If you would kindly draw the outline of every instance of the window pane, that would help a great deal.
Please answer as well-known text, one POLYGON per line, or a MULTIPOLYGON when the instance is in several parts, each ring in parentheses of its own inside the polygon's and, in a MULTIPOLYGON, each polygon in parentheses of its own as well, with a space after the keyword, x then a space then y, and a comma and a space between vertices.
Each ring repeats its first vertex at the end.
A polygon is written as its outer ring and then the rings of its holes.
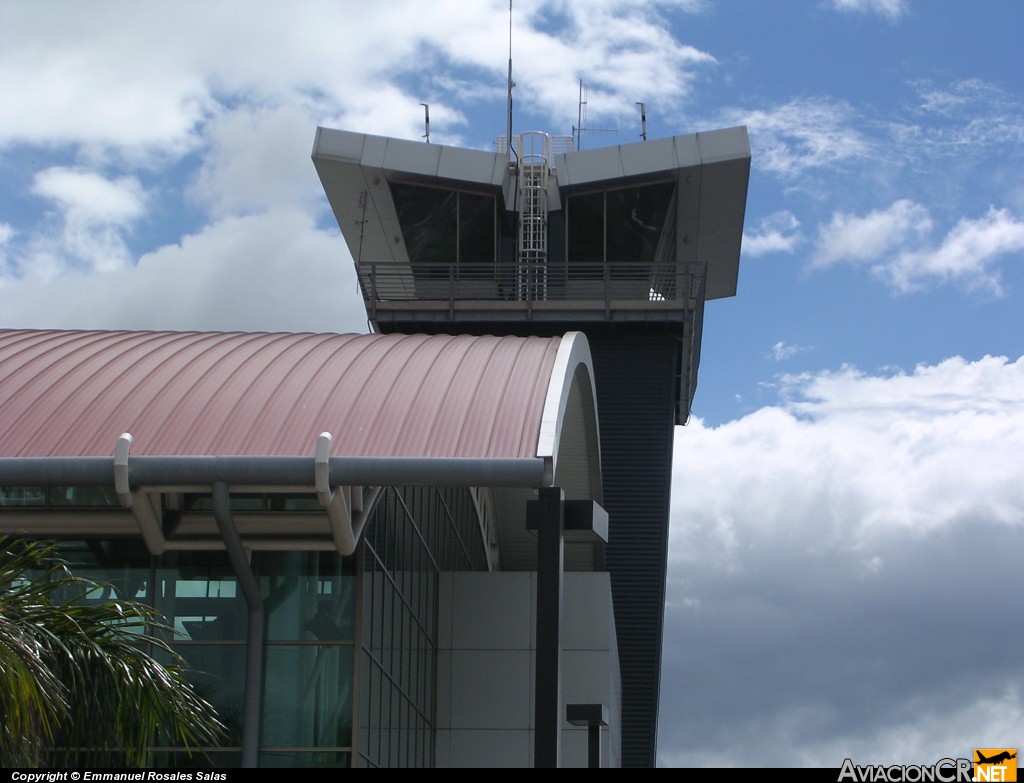
POLYGON ((0 487, 0 507, 44 507, 46 503, 46 490, 41 487, 0 487))
POLYGON ((436 268, 439 277, 447 278, 447 268, 456 262, 457 213, 457 192, 435 188, 429 188, 404 184, 392 184, 392 192, 407 251, 418 276, 436 268))
POLYGON ((156 572, 156 586, 155 607, 182 636, 184 640, 203 641, 240 640, 246 637, 247 608, 238 588, 237 581, 223 552, 168 552, 156 572))
POLYGON ((266 638, 273 640, 350 641, 354 640, 354 558, 343 558, 333 552, 261 552, 258 561, 261 590, 265 603, 265 618, 266 638))
POLYGON ((655 259, 668 261, 667 256, 675 257, 674 241, 671 247, 663 246, 663 231, 670 201, 674 190, 674 183, 662 183, 654 185, 609 191, 607 195, 607 250, 609 263, 613 265, 626 264, 637 264, 645 277, 655 259))
POLYGON ((483 196, 465 193, 459 195, 459 252, 460 278, 471 277, 492 278, 494 274, 495 240, 495 200, 493 196, 483 196))
MULTIPOLYGON (((232 511, 241 512, 259 512, 264 510, 265 504, 264 495, 260 493, 231 493, 229 499, 229 507, 232 511)), ((212 495, 203 493, 197 494, 187 493, 185 497, 184 510, 191 512, 207 512, 212 513, 213 509, 212 495)))
POLYGON ((352 738, 352 704, 354 669, 353 647, 349 645, 268 645, 265 654, 264 702, 261 747, 350 747, 352 738))
POLYGON ((350 766, 350 753, 341 751, 324 751, 312 753, 292 751, 260 752, 258 759, 258 766, 266 768, 346 768, 350 766))
POLYGON ((94 487, 59 486, 49 488, 49 501, 51 506, 93 507, 97 506, 104 507, 120 507, 120 502, 116 493, 112 487, 94 487))
POLYGON ((567 210, 568 224, 567 234, 569 275, 570 279, 601 279, 603 275, 604 247, 604 192, 570 196, 567 200, 567 210))
MULTIPOLYGON (((246 650, 244 644, 173 644, 175 650, 187 663, 186 675, 198 694, 213 706, 219 719, 227 728, 227 736, 222 744, 226 746, 241 746, 244 705, 244 681, 246 665, 246 650)), ((158 653, 157 657, 162 659, 162 655, 158 653)))

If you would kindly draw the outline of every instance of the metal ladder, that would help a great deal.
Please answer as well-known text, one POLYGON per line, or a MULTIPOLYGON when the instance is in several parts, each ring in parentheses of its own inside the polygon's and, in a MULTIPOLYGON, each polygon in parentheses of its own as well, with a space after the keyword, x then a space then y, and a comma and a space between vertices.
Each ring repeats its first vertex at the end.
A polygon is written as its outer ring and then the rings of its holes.
POLYGON ((547 199, 547 185, 549 172, 550 142, 548 134, 537 131, 521 133, 519 140, 518 189, 518 204, 519 220, 516 267, 516 289, 517 299, 525 301, 545 300, 547 296, 547 256, 548 252, 547 199))

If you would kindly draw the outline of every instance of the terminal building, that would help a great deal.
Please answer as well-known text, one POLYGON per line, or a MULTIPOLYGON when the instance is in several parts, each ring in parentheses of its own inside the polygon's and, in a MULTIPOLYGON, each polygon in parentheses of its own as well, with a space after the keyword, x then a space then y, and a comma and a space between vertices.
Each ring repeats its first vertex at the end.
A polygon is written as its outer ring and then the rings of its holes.
MULTIPOLYGON (((174 644, 195 670, 197 685, 231 730, 227 745, 207 752, 213 764, 254 766, 650 766, 655 763, 674 425, 686 422, 696 386, 705 301, 735 295, 750 159, 746 130, 739 128, 577 152, 566 139, 535 132, 500 140, 494 153, 325 129, 317 130, 312 158, 354 261, 372 335, 26 331, 0 332, 0 532, 58 539, 75 572, 105 584, 104 593, 149 601, 179 630, 174 644)), ((158 748, 153 762, 193 764, 176 748, 158 748)))

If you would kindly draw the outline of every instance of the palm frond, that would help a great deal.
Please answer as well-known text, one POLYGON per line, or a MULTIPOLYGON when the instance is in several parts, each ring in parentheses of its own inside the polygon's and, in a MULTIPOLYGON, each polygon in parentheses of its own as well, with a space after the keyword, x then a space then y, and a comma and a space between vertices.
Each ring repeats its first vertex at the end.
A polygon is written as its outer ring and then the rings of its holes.
POLYGON ((150 606, 134 601, 83 601, 99 585, 74 576, 56 557, 56 545, 38 542, 12 542, 0 538, 0 756, 7 766, 45 764, 145 766, 155 739, 188 749, 217 744, 224 731, 211 706, 198 696, 185 677, 184 662, 165 640, 175 633, 150 606), (171 662, 163 665, 153 656, 155 652, 171 662))

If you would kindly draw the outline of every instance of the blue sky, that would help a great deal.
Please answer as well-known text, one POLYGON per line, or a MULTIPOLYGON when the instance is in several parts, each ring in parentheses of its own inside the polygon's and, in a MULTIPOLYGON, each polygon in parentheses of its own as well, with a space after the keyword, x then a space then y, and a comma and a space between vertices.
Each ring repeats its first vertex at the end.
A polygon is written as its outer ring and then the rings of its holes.
MULTIPOLYGON (((676 2, 523 0, 514 13, 516 128, 568 134, 576 120, 579 78, 587 86, 587 125, 618 131, 584 135, 584 147, 633 142, 640 132, 636 101, 645 101, 651 138, 741 124, 749 129, 753 158, 738 297, 708 304, 695 416, 677 435, 659 757, 662 765, 838 765, 849 755, 858 763, 926 763, 974 748, 1024 745, 1020 551, 1024 542, 1024 90, 1019 53, 1024 4, 935 0, 680 0, 676 2)), ((316 125, 417 139, 422 134, 422 102, 430 102, 432 141, 490 149, 503 128, 509 19, 505 2, 377 3, 4 3, 0 13, 0 327, 364 331, 367 326, 348 256, 309 158, 316 125)))

